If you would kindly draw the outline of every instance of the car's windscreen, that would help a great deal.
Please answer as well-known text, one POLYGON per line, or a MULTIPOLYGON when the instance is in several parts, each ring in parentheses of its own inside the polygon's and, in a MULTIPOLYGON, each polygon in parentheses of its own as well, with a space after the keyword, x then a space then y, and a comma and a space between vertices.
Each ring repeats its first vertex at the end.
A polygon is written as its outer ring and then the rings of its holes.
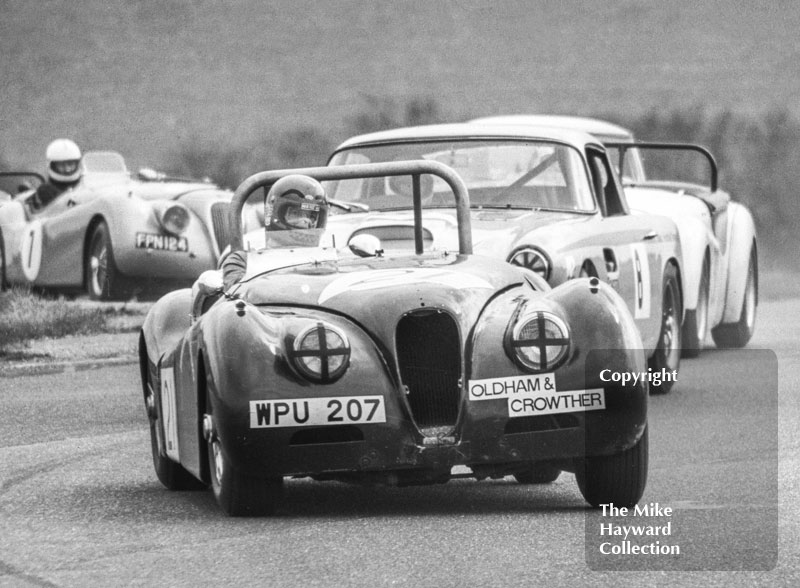
POLYGON ((618 174, 621 174, 621 178, 624 183, 638 183, 646 180, 640 150, 634 148, 625 150, 624 160, 620 161, 620 150, 615 147, 606 147, 609 159, 614 165, 618 174))
MULTIPOLYGON (((354 147, 336 153, 329 165, 341 165, 421 159, 438 161, 451 167, 462 177, 469 191, 471 206, 475 208, 513 208, 562 210, 587 212, 595 209, 586 167, 580 153, 572 147, 554 142, 499 140, 462 140, 458 141, 437 141, 354 147)), ((405 177, 390 178, 369 178, 326 183, 328 197, 339 201, 367 205, 370 210, 408 209, 412 206, 411 178, 405 177)), ((421 180, 423 205, 427 207, 454 207, 454 197, 445 180, 425 174, 421 180)))

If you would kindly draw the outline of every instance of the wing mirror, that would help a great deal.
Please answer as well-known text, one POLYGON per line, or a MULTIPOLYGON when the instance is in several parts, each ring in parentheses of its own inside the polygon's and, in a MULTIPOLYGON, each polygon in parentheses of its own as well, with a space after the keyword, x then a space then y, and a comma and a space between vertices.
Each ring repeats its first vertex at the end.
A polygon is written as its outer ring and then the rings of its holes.
POLYGON ((379 238, 371 234, 363 233, 352 237, 348 243, 349 250, 359 257, 374 257, 382 255, 383 251, 381 247, 381 243, 379 238))

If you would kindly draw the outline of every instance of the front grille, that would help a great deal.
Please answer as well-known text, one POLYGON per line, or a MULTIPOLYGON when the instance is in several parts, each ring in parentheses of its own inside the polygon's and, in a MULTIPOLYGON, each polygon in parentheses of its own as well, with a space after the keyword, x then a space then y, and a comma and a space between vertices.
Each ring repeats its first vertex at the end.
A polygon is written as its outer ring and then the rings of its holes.
POLYGON ((217 202, 211 205, 211 217, 214 234, 220 253, 230 242, 231 233, 229 225, 229 213, 230 203, 226 202, 217 202))
POLYGON ((538 432, 579 427, 579 421, 574 415, 566 414, 553 414, 551 415, 546 415, 510 418, 505 427, 504 434, 508 435, 510 434, 538 432))
POLYGON ((458 414, 460 393, 459 384, 461 365, 460 340, 457 325, 451 316, 444 312, 424 310, 408 314, 399 321, 396 333, 396 341, 401 380, 408 390, 408 399, 415 421, 420 428, 445 427, 454 427, 458 414))
POLYGON ((291 445, 308 445, 353 442, 360 442, 364 440, 363 432, 357 427, 350 425, 341 425, 333 427, 323 427, 303 429, 293 434, 289 443, 291 445))

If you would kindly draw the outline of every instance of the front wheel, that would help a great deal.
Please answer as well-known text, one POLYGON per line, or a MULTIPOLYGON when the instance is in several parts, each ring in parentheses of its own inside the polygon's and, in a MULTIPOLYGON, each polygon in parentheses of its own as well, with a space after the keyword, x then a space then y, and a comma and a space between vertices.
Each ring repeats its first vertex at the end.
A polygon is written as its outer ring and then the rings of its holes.
POLYGON ((686 311, 682 334, 682 357, 694 358, 699 356, 702 347, 707 334, 710 275, 708 257, 703 262, 701 277, 698 292, 697 305, 695 309, 686 311))
POLYGON ((223 511, 230 516, 264 516, 274 514, 283 492, 283 481, 282 477, 270 478, 249 475, 234 467, 227 454, 223 441, 217 433, 212 409, 211 398, 207 398, 207 412, 204 416, 203 429, 206 438, 211 485, 216 501, 223 511))
POLYGON ((647 480, 649 451, 648 432, 646 427, 641 437, 633 447, 614 455, 587 457, 576 464, 575 476, 581 493, 587 502, 596 509, 603 504, 614 503, 615 506, 631 507, 637 504, 643 494, 647 480))
MULTIPOLYGON (((676 266, 669 264, 666 269, 664 275, 662 301, 662 314, 660 331, 657 346, 648 363, 653 372, 659 372, 663 370, 668 374, 676 373, 679 368, 681 352, 681 298, 676 266)), ((650 394, 665 394, 670 390, 674 382, 675 377, 662 377, 658 386, 650 384, 650 394)))
POLYGON ((91 300, 110 300, 122 298, 124 294, 123 278, 116 267, 108 225, 103 220, 95 227, 89 242, 89 247, 85 263, 85 271, 87 291, 91 300))
POLYGON ((750 255, 745 288, 745 294, 739 319, 736 323, 721 324, 712 330, 712 337, 718 348, 740 348, 745 346, 753 335, 755 323, 757 306, 757 261, 755 249, 752 249, 750 255))
POLYGON ((143 338, 139 344, 140 366, 144 388, 146 413, 148 418, 150 432, 152 457, 155 471, 160 482, 168 489, 173 491, 206 489, 206 485, 190 474, 187 470, 166 455, 166 444, 163 427, 163 416, 158 403, 155 391, 156 386, 155 367, 149 362, 143 338))

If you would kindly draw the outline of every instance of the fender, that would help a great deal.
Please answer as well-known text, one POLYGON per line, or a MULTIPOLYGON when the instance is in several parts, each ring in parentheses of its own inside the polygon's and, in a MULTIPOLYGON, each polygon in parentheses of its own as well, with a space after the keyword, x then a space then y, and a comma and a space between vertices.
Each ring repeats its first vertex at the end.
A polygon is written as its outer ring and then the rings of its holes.
POLYGON ((191 289, 187 288, 173 291, 160 298, 149 311, 142 326, 142 331, 147 349, 148 359, 157 365, 162 355, 169 350, 174 349, 191 324, 191 306, 192 300, 191 289))
POLYGON ((24 207, 20 200, 14 200, 3 205, 0 211, 0 228, 2 235, 5 259, 5 278, 7 284, 24 283, 28 282, 22 273, 18 260, 19 255, 21 235, 26 224, 26 217, 24 207))
POLYGON ((750 253, 756 242, 756 231, 753 218, 749 210, 739 203, 731 203, 729 209, 729 224, 728 231, 729 241, 728 246, 727 285, 722 323, 733 323, 739 320, 743 302, 747 277, 747 270, 750 253))
POLYGON ((119 271, 125 275, 192 280, 198 276, 202 271, 216 266, 217 258, 213 245, 213 238, 208 232, 203 221, 194 210, 197 206, 189 207, 191 219, 185 235, 189 245, 189 253, 181 253, 136 249, 136 239, 139 232, 162 234, 162 229, 155 214, 153 203, 134 195, 113 194, 95 199, 86 210, 91 214, 92 223, 87 217, 81 226, 87 227, 85 241, 87 248, 96 219, 102 217, 108 226, 111 237, 115 263, 119 271), (179 267, 174 260, 175 255, 181 255, 183 260, 179 267))
MULTIPOLYGON (((682 277, 682 288, 684 312, 697 307, 702 268, 707 249, 711 252, 711 259, 719 258, 720 252, 720 245, 707 226, 701 219, 687 216, 675 225, 678 229, 682 256, 682 264, 679 264, 679 272, 682 277)), ((714 268, 709 268, 711 280, 714 275, 714 268)), ((714 290, 714 283, 709 283, 711 294, 714 290)))

